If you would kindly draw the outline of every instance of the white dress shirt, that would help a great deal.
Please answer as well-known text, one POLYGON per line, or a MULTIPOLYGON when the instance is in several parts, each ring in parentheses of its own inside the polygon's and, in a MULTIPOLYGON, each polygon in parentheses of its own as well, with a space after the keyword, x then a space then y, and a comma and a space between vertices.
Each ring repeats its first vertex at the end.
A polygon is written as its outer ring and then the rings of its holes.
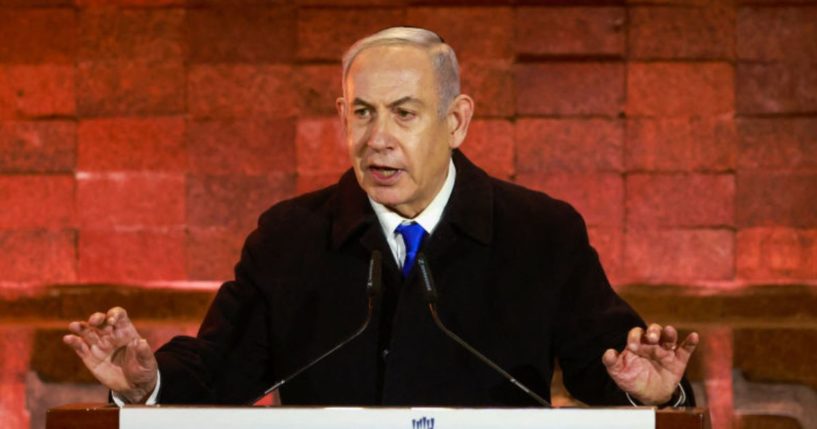
POLYGON ((452 161, 450 160, 446 179, 441 189, 427 207, 413 219, 408 219, 369 198, 369 200, 378 219, 390 249, 399 268, 402 269, 406 253, 406 247, 402 235, 394 231, 399 225, 414 222, 418 223, 430 236, 439 222, 453 190, 456 176, 456 170, 452 161))

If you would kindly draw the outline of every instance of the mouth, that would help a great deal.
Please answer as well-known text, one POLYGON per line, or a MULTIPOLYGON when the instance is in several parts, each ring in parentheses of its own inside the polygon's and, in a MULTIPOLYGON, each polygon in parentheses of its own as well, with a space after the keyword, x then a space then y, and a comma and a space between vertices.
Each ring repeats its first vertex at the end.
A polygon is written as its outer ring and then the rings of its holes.
POLYGON ((399 175, 402 170, 401 169, 387 166, 377 165, 372 165, 367 168, 376 181, 386 184, 395 180, 399 175))

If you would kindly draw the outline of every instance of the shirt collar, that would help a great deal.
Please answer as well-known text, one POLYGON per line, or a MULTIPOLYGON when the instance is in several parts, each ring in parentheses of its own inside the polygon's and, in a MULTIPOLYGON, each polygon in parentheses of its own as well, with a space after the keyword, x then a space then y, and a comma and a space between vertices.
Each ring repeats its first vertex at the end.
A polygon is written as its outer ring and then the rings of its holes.
POLYGON ((398 225, 411 222, 415 222, 422 226, 425 231, 431 235, 439 222, 452 193, 454 187, 456 176, 456 169, 452 160, 449 160, 449 165, 446 179, 441 189, 427 207, 418 215, 412 219, 405 218, 381 204, 376 202, 369 197, 370 203, 386 236, 393 234, 398 225))

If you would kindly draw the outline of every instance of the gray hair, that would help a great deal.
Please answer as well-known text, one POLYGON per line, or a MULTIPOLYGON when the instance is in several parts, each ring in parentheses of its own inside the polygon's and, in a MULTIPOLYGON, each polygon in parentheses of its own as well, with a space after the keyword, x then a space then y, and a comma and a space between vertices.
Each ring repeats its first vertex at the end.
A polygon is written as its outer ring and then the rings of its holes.
POLYGON ((416 46, 426 51, 430 56, 438 85, 440 105, 438 111, 439 116, 444 116, 455 97, 460 94, 460 83, 459 66, 454 50, 437 34, 429 30, 413 27, 391 27, 359 40, 350 47, 343 56, 342 69, 342 80, 345 96, 345 82, 351 65, 354 59, 364 50, 372 47, 386 45, 400 45, 404 44, 416 46))

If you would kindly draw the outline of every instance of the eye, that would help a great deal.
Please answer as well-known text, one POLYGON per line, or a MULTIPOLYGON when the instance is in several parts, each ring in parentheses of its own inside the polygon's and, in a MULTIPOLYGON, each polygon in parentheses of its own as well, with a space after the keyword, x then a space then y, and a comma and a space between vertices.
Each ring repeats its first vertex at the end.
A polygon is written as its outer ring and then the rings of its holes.
POLYGON ((370 109, 365 107, 359 107, 355 109, 354 108, 353 114, 359 119, 367 119, 370 117, 371 113, 370 109))
POLYGON ((412 119, 416 116, 415 113, 409 110, 401 108, 397 108, 399 109, 396 109, 396 115, 402 120, 408 120, 412 119))

